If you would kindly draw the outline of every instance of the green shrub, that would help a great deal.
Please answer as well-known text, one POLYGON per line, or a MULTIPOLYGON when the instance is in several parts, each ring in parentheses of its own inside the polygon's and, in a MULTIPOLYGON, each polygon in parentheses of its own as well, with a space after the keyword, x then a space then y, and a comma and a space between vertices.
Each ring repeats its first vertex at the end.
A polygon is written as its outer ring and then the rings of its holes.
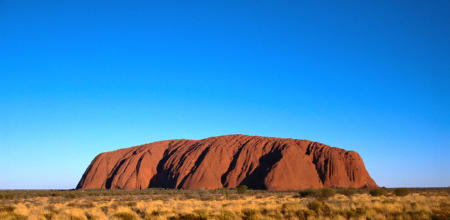
POLYGON ((13 212, 16 208, 13 206, 0 206, 0 213, 5 212, 13 212))
POLYGON ((293 213, 298 210, 300 209, 300 205, 299 203, 291 202, 287 202, 289 203, 284 203, 282 206, 281 211, 283 214, 292 213, 293 213))
POLYGON ((385 194, 384 189, 382 188, 378 188, 376 189, 371 189, 369 192, 370 195, 374 197, 381 196, 385 194))
POLYGON ((430 214, 429 212, 422 210, 416 210, 412 211, 409 211, 405 213, 406 217, 405 215, 406 218, 415 219, 427 219, 427 218, 430 214))
POLYGON ((9 199, 10 200, 14 199, 15 195, 14 197, 14 194, 5 194, 4 197, 5 199, 9 199))
POLYGON ((137 203, 135 202, 128 202, 126 205, 130 207, 138 206, 137 205, 137 203))
POLYGON ((240 194, 245 194, 248 188, 246 185, 239 185, 241 186, 237 187, 237 193, 240 194))
POLYGON ((70 214, 69 216, 68 214, 68 218, 71 220, 85 220, 81 217, 75 216, 70 214))
POLYGON ((187 220, 205 220, 208 219, 200 216, 198 216, 196 215, 191 213, 187 213, 189 214, 182 214, 178 215, 178 219, 187 220))
POLYGON ((118 212, 120 213, 115 213, 112 217, 123 220, 133 220, 137 219, 135 215, 131 213, 123 212, 118 212))
POLYGON ((151 215, 154 216, 161 216, 166 215, 170 212, 167 211, 156 210, 152 211, 151 215))
POLYGON ((235 220, 237 219, 235 214, 233 212, 229 211, 222 211, 220 215, 218 216, 217 216, 219 220, 235 220))
POLYGON ((197 209, 198 210, 193 210, 193 213, 197 214, 198 216, 205 217, 206 219, 207 214, 205 210, 201 210, 197 209))
POLYGON ((145 218, 148 214, 145 209, 133 208, 132 209, 140 218, 145 219, 145 218))
POLYGON ((107 214, 108 212, 108 207, 106 206, 101 206, 100 209, 104 214, 107 214))
POLYGON ((100 218, 97 216, 92 215, 91 213, 85 212, 86 219, 89 220, 96 220, 100 218))
POLYGON ((46 220, 50 220, 53 219, 53 218, 55 214, 51 212, 50 213, 46 213, 42 215, 44 216, 46 220))
POLYGON ((321 189, 321 197, 326 199, 330 197, 334 197, 332 196, 336 195, 336 190, 332 188, 325 188, 321 189))
POLYGON ((51 205, 45 206, 45 210, 46 210, 52 213, 56 213, 55 214, 59 213, 59 212, 56 206, 52 204, 49 204, 51 205))
POLYGON ((432 212, 431 219, 434 220, 446 220, 450 219, 450 210, 433 210, 432 212))
POLYGON ((366 214, 367 212, 367 210, 363 208, 357 208, 356 210, 356 214, 360 216, 362 216, 366 214))
POLYGON ((299 195, 302 199, 303 198, 310 196, 313 196, 315 193, 316 192, 312 189, 306 189, 299 191, 299 195))
POLYGON ((310 217, 315 215, 315 212, 312 210, 299 210, 295 213, 297 217, 300 220, 306 220, 310 217))
POLYGON ((75 205, 79 208, 84 209, 96 207, 96 205, 91 201, 89 202, 84 202, 80 204, 75 205))
POLYGON ((77 197, 77 195, 73 193, 67 193, 69 194, 65 194, 64 197, 68 199, 73 199, 77 197))
POLYGON ((260 219, 259 216, 260 213, 259 210, 253 209, 245 209, 241 211, 244 215, 243 219, 246 220, 256 220, 260 219))
POLYGON ((112 209, 116 210, 119 206, 119 204, 117 202, 110 205, 111 210, 112 209))
POLYGON ((308 209, 312 210, 317 213, 317 211, 318 213, 323 206, 323 203, 320 201, 314 200, 316 201, 313 201, 309 203, 308 202, 308 206, 307 204, 308 209))
POLYGON ((230 190, 226 189, 225 194, 225 198, 228 199, 229 199, 229 191, 230 190))
POLYGON ((355 188, 349 187, 350 188, 346 188, 339 191, 339 193, 346 196, 350 198, 351 197, 355 194, 356 194, 357 190, 355 188))
POLYGON ((353 210, 346 210, 344 214, 344 217, 348 219, 355 218, 357 217, 357 215, 356 211, 352 209, 353 210))
POLYGON ((28 218, 28 216, 18 214, 10 212, 11 213, 3 214, 5 215, 0 215, 0 219, 15 220, 27 220, 28 218))
POLYGON ((399 196, 403 197, 407 195, 409 195, 409 193, 410 193, 408 188, 398 188, 394 190, 394 194, 397 196, 399 196))
MULTIPOLYGON (((279 214, 281 213, 276 212, 274 213, 272 213, 268 214, 268 218, 264 218, 266 219, 281 220, 287 219, 285 218, 281 215, 279 214)), ((293 216, 289 216, 290 218, 293 216)))

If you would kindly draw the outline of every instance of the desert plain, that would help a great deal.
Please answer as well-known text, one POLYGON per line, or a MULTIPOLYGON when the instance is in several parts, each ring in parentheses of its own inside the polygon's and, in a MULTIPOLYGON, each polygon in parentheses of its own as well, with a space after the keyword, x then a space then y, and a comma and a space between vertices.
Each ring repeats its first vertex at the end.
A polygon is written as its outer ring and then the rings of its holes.
POLYGON ((252 190, 240 187, 236 189, 195 190, 150 188, 142 190, 6 190, 0 191, 0 219, 37 220, 70 219, 74 220, 113 219, 123 220, 140 219, 216 219, 220 220, 237 219, 450 219, 450 188, 380 188, 376 189, 332 188, 278 191, 266 190, 252 190))

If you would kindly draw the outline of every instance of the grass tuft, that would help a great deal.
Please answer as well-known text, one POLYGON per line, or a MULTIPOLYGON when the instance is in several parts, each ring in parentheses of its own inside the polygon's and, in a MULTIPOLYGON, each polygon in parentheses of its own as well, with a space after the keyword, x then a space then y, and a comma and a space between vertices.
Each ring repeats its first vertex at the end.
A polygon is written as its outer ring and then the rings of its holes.
POLYGON ((13 206, 9 206, 9 205, 7 206, 0 206, 0 213, 7 212, 5 213, 13 212, 16 208, 13 206))
POLYGON ((134 215, 134 214, 126 212, 118 212, 120 213, 115 213, 112 217, 116 219, 125 220, 134 220, 138 218, 134 215))
POLYGON ((220 220, 236 220, 237 218, 236 216, 233 212, 229 211, 228 211, 224 210, 226 211, 222 211, 220 215, 219 215, 216 217, 220 220))
POLYGON ((1 215, 0 214, 0 219, 11 220, 27 220, 28 218, 28 216, 18 214, 10 212, 10 213, 5 214, 1 215))

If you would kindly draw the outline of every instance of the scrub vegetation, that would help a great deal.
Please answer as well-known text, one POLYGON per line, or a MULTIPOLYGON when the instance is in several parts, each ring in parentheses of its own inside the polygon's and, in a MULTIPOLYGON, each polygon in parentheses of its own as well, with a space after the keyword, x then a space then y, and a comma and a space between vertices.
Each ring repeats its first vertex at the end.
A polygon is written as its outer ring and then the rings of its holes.
POLYGON ((49 190, 14 190, 0 191, 0 219, 23 220, 56 220, 60 219, 81 220, 107 219, 128 220, 151 219, 182 219, 191 220, 212 219, 225 220, 242 219, 246 220, 255 219, 400 219, 450 219, 450 188, 413 188, 379 189, 372 190, 347 188, 348 189, 309 189, 298 191, 273 191, 244 189, 238 189, 196 190, 151 189, 129 191, 121 190, 89 190, 85 191, 67 190, 63 191, 49 190))

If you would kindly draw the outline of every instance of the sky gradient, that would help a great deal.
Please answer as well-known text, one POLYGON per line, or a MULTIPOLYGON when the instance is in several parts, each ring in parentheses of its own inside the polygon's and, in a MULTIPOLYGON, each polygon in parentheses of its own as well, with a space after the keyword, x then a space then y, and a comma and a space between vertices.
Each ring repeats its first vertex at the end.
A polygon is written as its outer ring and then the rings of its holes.
POLYGON ((357 152, 361 155, 369 173, 378 185, 389 187, 449 187, 450 181, 450 1, 237 1, 44 1, 0 0, 0 154, 0 189, 70 189, 75 187, 87 167, 98 153, 169 139, 198 139, 227 134, 241 134, 310 140, 357 152))

